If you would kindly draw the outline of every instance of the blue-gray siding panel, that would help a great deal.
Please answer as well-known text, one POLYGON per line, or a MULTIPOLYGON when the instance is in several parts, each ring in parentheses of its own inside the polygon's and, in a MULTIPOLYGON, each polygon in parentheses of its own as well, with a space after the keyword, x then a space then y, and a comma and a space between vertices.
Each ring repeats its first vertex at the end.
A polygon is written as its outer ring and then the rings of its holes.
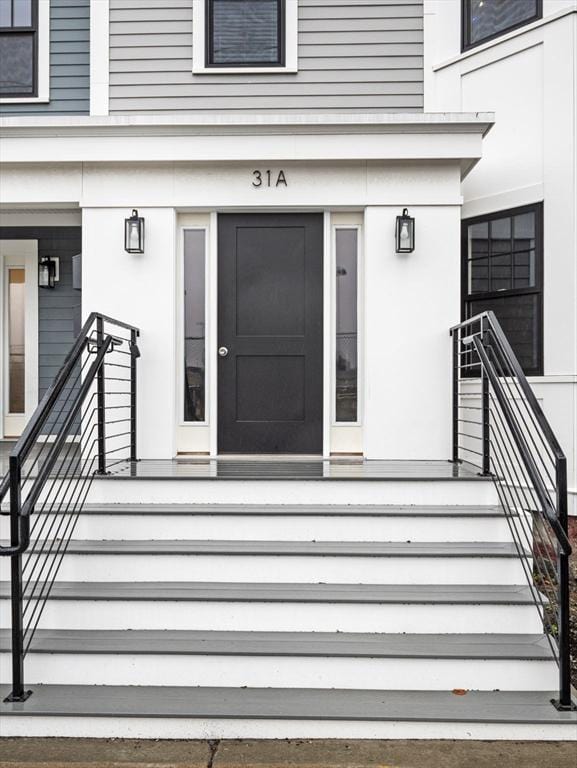
POLYGON ((49 114, 88 114, 90 109, 89 95, 90 7, 90 0, 51 0, 50 7, 50 101, 46 103, 16 104, 0 104, 0 114, 5 115, 49 114))
POLYGON ((423 0, 287 0, 299 3, 298 48, 298 73, 236 74, 192 74, 192 0, 110 0, 110 113, 223 112, 286 112, 423 111, 423 0))

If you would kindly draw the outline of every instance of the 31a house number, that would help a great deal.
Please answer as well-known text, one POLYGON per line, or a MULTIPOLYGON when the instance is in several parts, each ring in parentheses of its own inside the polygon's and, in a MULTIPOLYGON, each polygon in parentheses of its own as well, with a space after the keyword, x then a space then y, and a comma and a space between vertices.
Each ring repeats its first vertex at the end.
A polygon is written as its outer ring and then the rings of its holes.
POLYGON ((284 170, 275 171, 267 170, 263 171, 259 170, 254 170, 252 173, 253 177, 252 186, 256 188, 263 187, 276 187, 283 186, 288 187, 288 183, 285 175, 284 170))

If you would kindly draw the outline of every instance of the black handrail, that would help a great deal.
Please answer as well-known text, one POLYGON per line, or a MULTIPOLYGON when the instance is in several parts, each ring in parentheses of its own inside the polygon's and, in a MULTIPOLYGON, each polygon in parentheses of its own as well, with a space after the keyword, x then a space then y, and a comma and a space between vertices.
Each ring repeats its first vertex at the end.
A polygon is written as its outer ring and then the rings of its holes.
POLYGON ((567 471, 566 458, 552 429, 544 414, 513 350, 494 313, 487 310, 449 329, 453 340, 453 462, 465 461, 478 466, 482 474, 493 477, 535 604, 540 612, 554 656, 559 666, 559 699, 553 702, 559 710, 575 710, 571 695, 569 628, 569 560, 572 550, 568 535, 567 504, 567 471), (463 387, 480 379, 480 405, 476 404, 474 387, 464 394, 463 387))
POLYGON ((10 491, 10 546, 0 546, 0 556, 11 556, 12 660, 12 691, 6 701, 23 701, 31 694, 24 688, 24 659, 71 538, 95 474, 110 472, 115 465, 136 461, 137 363, 139 330, 133 326, 98 313, 91 313, 73 344, 52 384, 45 394, 10 454, 9 471, 0 484, 0 502, 10 491), (114 431, 120 424, 130 424, 124 431, 114 431), (116 441, 127 438, 129 444, 118 446, 116 441), (112 420, 105 420, 108 411, 115 413, 112 420), (122 381, 129 386, 127 390, 122 389, 122 381), (113 375, 107 375, 107 370, 113 368, 113 375), (34 532, 35 540, 31 547, 31 537, 34 532))

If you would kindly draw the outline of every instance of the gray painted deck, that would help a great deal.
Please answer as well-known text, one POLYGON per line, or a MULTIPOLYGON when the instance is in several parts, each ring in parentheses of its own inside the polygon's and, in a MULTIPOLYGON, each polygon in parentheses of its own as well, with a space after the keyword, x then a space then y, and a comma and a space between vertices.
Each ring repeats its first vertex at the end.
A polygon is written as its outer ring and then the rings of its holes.
MULTIPOLYGON (((276 632, 157 630, 64 630, 38 629, 29 648, 34 653, 177 655, 268 656, 398 658, 533 660, 548 661, 553 658, 549 642, 544 635, 471 634, 405 634, 294 632, 276 632)), ((0 650, 8 650, 10 646, 10 631, 0 629, 0 650)))
MULTIPOLYGON (((534 605, 533 597, 528 587, 513 585, 407 585, 272 583, 183 582, 57 582, 53 584, 48 600, 154 601, 223 602, 338 603, 345 604, 409 604, 534 605)), ((0 598, 5 599, 10 595, 9 582, 0 582, 0 598)), ((38 589, 32 599, 39 593, 38 589)))
MULTIPOLYGON (((35 687, 33 695, 24 703, 0 704, 1 715, 125 717, 153 717, 364 721, 459 722, 553 724, 577 724, 577 712, 558 712, 550 703, 556 692, 493 692, 469 691, 465 696, 458 696, 449 691, 385 691, 298 689, 244 689, 222 688, 86 686, 40 685, 35 687)), ((9 692, 9 687, 4 685, 0 689, 2 700, 9 692)))
MULTIPOLYGON (((429 543, 417 542, 353 542, 293 541, 185 540, 125 540, 121 541, 107 540, 71 540, 66 551, 68 555, 177 555, 212 556, 216 555, 233 556, 310 556, 337 557, 350 556, 354 557, 435 558, 519 558, 514 544, 505 542, 486 543, 466 542, 429 543)), ((46 541, 36 541, 31 551, 47 548, 46 541)))
POLYGON ((33 115, 44 114, 53 115, 76 114, 88 114, 90 109, 89 57, 90 43, 90 0, 50 0, 50 101, 46 103, 18 104, 0 104, 0 115, 33 115))
POLYGON ((423 110, 423 0, 368 0, 349 2, 338 0, 299 0, 298 49, 298 73, 236 74, 192 74, 192 4, 190 0, 110 0, 110 113, 214 112, 414 112, 423 110))

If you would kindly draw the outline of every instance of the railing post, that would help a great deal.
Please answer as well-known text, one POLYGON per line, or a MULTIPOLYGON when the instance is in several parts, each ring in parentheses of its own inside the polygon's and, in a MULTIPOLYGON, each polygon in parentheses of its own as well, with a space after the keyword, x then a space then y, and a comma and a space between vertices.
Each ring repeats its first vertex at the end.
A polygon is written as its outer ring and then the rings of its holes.
MULTIPOLYGON (((103 362, 97 374, 97 414, 98 430, 97 434, 98 454, 98 465, 97 474, 106 474, 106 464, 105 445, 106 441, 105 432, 105 420, 106 416, 105 411, 105 367, 103 362)), ((97 317, 96 322, 97 349, 100 350, 104 341, 104 322, 102 317, 97 317)))
MULTIPOLYGON (((481 386, 482 408, 482 473, 485 477, 491 474, 490 463, 490 409, 489 386, 488 376, 484 366, 481 362, 481 386)), ((487 320, 484 316, 481 321, 481 340, 486 350, 488 346, 488 336, 489 332, 487 324, 487 320)))
MULTIPOLYGON (((561 711, 573 711, 577 708, 573 703, 571 697, 570 629, 570 587, 569 556, 563 552, 559 541, 557 547, 559 604, 557 621, 558 625, 559 665, 559 700, 552 700, 556 708, 561 711)), ((557 459, 556 466, 556 497, 559 522, 564 531, 568 533, 567 486, 567 480, 566 457, 557 459)))
POLYGON ((455 464, 459 462, 458 431, 459 433, 459 349, 460 335, 459 330, 452 331, 452 353, 453 357, 452 366, 452 460, 455 464))
MULTIPOLYGON (((24 689, 24 641, 23 608, 22 559, 22 554, 11 555, 11 614, 12 690, 5 702, 18 702, 24 701, 31 695, 32 691, 24 689)), ((10 456, 9 464, 10 480, 10 512, 11 546, 17 546, 19 542, 19 531, 21 507, 21 473, 20 458, 16 456, 10 456)))
POLYGON ((137 336, 138 334, 136 330, 131 330, 130 355, 130 380, 131 384, 130 401, 130 462, 137 462, 137 359, 139 355, 137 344, 137 336))

